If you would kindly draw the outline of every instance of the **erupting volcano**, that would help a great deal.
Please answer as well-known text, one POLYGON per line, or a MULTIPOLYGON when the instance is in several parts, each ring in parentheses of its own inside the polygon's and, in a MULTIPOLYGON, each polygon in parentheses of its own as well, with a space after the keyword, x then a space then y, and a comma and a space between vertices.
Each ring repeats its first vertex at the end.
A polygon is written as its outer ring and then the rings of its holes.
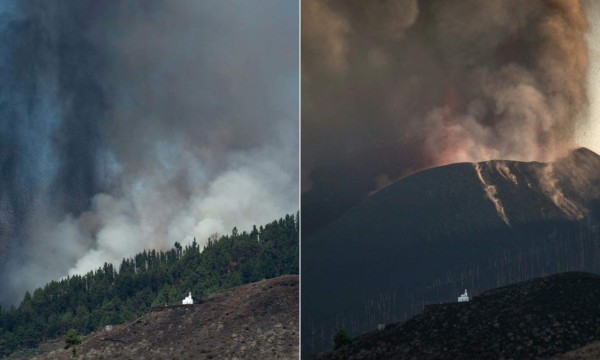
POLYGON ((421 310, 424 304, 451 301, 466 287, 476 295, 487 289, 553 273, 575 270, 600 272, 600 156, 584 147, 570 152, 564 157, 550 163, 497 160, 473 163, 458 163, 424 170, 395 182, 379 191, 312 236, 303 238, 303 279, 302 287, 303 345, 309 352, 326 348, 334 331, 340 328, 356 333, 372 330, 379 324, 402 320, 421 310))

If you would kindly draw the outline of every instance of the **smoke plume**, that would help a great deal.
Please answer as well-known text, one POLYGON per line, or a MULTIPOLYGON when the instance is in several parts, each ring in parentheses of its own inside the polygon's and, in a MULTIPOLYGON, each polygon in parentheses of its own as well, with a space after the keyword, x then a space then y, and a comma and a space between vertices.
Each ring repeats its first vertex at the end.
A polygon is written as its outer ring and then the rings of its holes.
POLYGON ((52 279, 86 272, 106 262, 117 262, 144 249, 170 247, 177 241, 188 244, 195 238, 201 245, 213 233, 229 233, 234 226, 242 230, 298 210, 298 21, 297 4, 206 1, 133 1, 108 3, 89 0, 53 2, 25 1, 6 1, 0 4, 0 30, 4 39, 0 57, 0 227, 0 301, 13 304, 27 291, 52 279))
MULTIPOLYGON (((311 0, 302 3, 302 163, 303 213, 311 214, 311 207, 331 206, 331 213, 341 212, 333 204, 343 209, 378 187, 381 178, 396 179, 423 168, 456 162, 498 159, 549 161, 556 158, 573 146, 577 122, 587 105, 585 82, 588 57, 585 35, 589 24, 578 0, 538 0, 534 1, 502 0, 481 1, 473 0, 446 1, 438 0, 327 1, 311 0)), ((306 225, 310 227, 318 222, 308 218, 306 225)))

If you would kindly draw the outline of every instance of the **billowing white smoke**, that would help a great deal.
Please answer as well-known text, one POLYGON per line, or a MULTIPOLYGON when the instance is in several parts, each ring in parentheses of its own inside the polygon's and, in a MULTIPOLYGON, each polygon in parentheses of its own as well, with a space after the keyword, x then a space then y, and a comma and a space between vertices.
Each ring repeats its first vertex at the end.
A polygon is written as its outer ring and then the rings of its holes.
MULTIPOLYGON (((160 169, 154 174, 145 175, 125 189, 124 196, 115 196, 108 194, 99 194, 94 197, 92 209, 75 221, 69 217, 58 226, 76 237, 73 243, 94 245, 77 256, 77 263, 69 270, 69 274, 84 273, 97 267, 105 262, 118 262, 125 256, 134 254, 148 248, 169 248, 174 242, 191 243, 194 238, 202 245, 213 233, 228 234, 234 226, 241 230, 250 230, 252 225, 264 223, 296 210, 294 185, 297 180, 283 164, 276 163, 273 159, 276 149, 271 152, 266 150, 257 154, 233 156, 229 168, 205 180, 191 180, 186 193, 177 192, 178 169, 171 176, 167 169, 160 169)), ((202 169, 196 169, 198 177, 202 176, 202 169)))

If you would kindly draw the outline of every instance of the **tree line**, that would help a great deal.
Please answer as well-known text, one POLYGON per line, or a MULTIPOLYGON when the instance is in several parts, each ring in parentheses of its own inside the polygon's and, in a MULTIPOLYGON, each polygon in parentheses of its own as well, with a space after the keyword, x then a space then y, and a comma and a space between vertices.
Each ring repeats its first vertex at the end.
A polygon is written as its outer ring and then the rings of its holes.
POLYGON ((80 334, 87 334, 109 324, 117 324, 133 320, 145 313, 152 307, 170 304, 179 304, 190 290, 196 299, 213 292, 285 274, 299 274, 299 220, 297 215, 290 215, 258 228, 254 226, 251 232, 239 232, 235 227, 230 235, 210 237, 202 250, 194 238, 193 244, 182 247, 177 241, 169 251, 146 250, 132 257, 123 259, 118 269, 107 262, 101 267, 84 275, 74 275, 59 281, 52 281, 31 293, 27 292, 19 306, 0 310, 0 358, 20 348, 34 347, 43 341, 60 337, 73 328, 80 334))

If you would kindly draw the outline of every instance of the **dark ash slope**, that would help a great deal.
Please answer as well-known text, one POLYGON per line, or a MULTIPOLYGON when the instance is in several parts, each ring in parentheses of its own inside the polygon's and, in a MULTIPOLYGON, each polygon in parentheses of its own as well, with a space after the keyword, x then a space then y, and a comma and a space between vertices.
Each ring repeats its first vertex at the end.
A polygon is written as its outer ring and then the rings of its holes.
POLYGON ((422 310, 425 304, 454 300, 466 288, 476 294, 488 289, 554 273, 577 270, 600 272, 600 245, 598 228, 600 189, 600 156, 586 149, 578 149, 552 164, 499 161, 455 164, 426 170, 400 180, 376 193, 313 236, 303 239, 303 280, 302 284, 303 324, 303 352, 311 353, 329 348, 334 330, 343 327, 353 335, 374 329, 377 324, 400 321, 422 310))

